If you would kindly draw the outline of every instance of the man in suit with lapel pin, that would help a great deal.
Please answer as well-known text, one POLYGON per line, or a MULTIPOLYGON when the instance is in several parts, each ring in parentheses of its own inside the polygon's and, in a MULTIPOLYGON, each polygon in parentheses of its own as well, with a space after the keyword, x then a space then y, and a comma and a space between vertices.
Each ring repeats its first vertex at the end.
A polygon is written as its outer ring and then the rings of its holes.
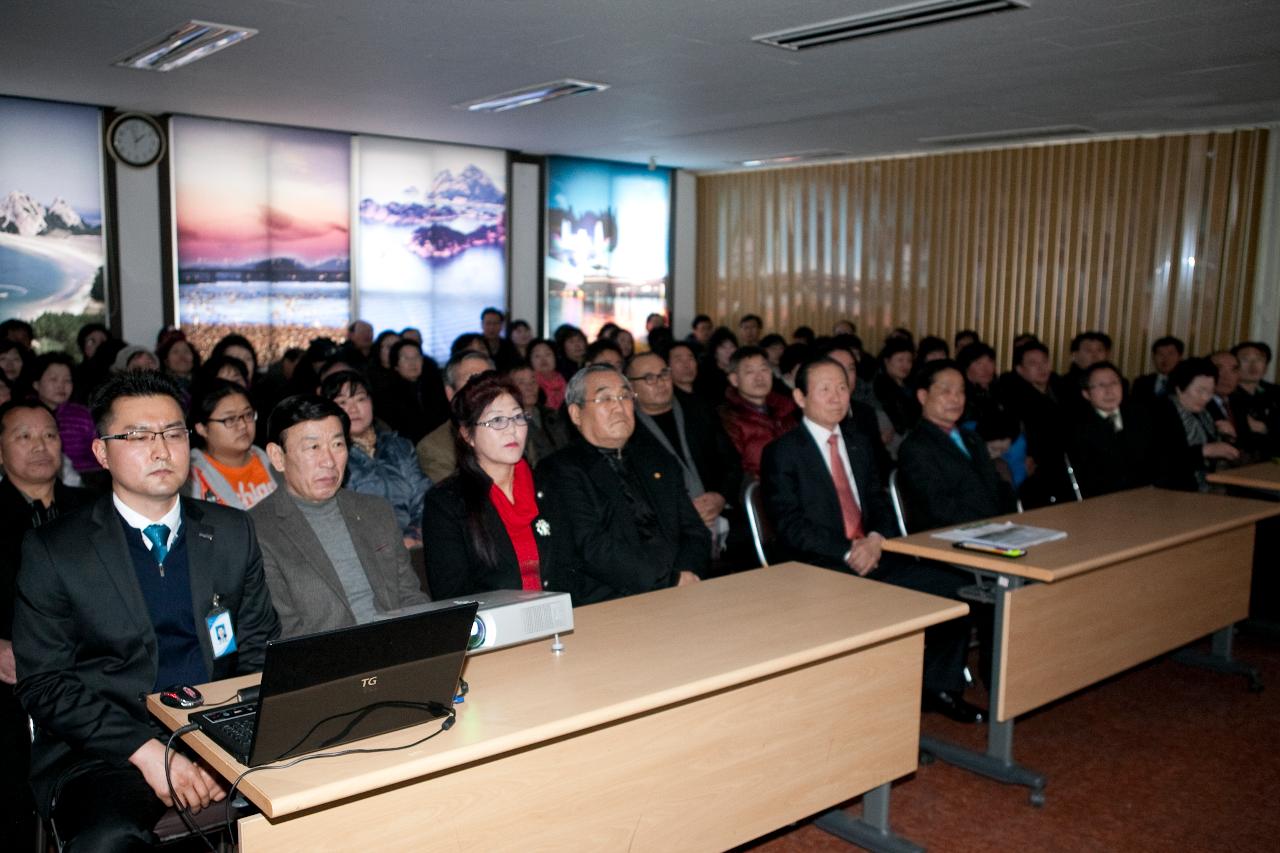
POLYGON ((296 395, 279 402, 268 419, 266 451, 274 468, 284 476, 285 485, 251 509, 264 556, 266 578, 285 638, 363 624, 404 608, 430 602, 413 570, 393 508, 385 499, 342 488, 348 455, 349 417, 336 403, 315 395, 296 395))
POLYGON ((699 581, 710 561, 711 535, 690 500, 679 465, 671 455, 645 441, 632 441, 635 430, 634 393, 629 381, 610 365, 591 365, 578 371, 566 386, 566 406, 578 433, 577 439, 540 463, 536 475, 539 504, 554 530, 567 531, 575 552, 567 575, 575 606, 699 581))
MULTIPOLYGON (((793 397, 803 413, 802 424, 768 445, 762 455, 761 481, 765 504, 775 527, 781 559, 792 559, 954 599, 966 578, 949 568, 881 550, 885 540, 897 533, 889 501, 881 485, 869 440, 849 419, 850 391, 846 371, 840 363, 825 357, 807 363, 798 370, 793 397)), ((965 618, 936 625, 926 631, 923 706, 960 721, 981 722, 984 713, 962 698, 965 687, 964 668, 971 622, 965 618)))
MULTIPOLYGON (((32 783, 40 813, 51 816, 65 851, 146 849, 155 841, 151 829, 172 802, 166 776, 164 734, 146 712, 144 695, 175 685, 201 683, 260 670, 267 641, 279 632, 263 576, 261 556, 250 520, 243 512, 178 496, 188 474, 189 440, 177 388, 154 372, 127 372, 98 388, 90 404, 98 437, 91 446, 98 461, 111 475, 112 491, 81 511, 40 526, 25 538, 14 621, 18 697, 37 726, 32 752, 32 783)), ((223 788, 198 761, 170 752, 169 771, 178 805, 197 810, 224 796, 223 788)))

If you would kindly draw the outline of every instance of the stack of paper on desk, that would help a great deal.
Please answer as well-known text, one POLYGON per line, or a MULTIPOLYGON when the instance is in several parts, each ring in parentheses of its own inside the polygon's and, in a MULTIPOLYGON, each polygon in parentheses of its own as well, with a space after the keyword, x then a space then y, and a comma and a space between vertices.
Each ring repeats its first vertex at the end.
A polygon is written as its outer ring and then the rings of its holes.
POLYGON ((1063 531, 1017 524, 1010 522, 981 522, 932 534, 933 537, 949 541, 973 542, 998 548, 1013 549, 1024 549, 1036 545, 1064 538, 1068 535, 1063 531))

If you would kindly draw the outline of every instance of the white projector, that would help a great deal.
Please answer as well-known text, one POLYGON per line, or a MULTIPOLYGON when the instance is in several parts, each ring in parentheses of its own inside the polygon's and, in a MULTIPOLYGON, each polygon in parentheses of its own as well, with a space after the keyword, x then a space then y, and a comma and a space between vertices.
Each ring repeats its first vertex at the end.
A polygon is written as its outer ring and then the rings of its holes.
POLYGON ((445 602, 434 602, 439 605, 476 601, 479 607, 468 644, 468 654, 477 653, 528 642, 572 631, 574 626, 571 599, 568 593, 512 590, 499 590, 468 597, 461 597, 445 602))

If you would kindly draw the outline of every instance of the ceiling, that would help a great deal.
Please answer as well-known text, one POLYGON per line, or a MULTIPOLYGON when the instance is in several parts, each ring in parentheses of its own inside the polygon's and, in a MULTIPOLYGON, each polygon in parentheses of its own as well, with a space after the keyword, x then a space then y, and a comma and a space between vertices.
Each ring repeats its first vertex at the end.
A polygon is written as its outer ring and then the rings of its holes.
POLYGON ((800 151, 833 150, 861 156, 943 149, 923 139, 1078 125, 1103 134, 1250 125, 1280 121, 1280 3, 1275 0, 1029 0, 1030 8, 797 52, 752 43, 754 35, 901 4, 902 0, 288 0, 6 0, 0 20, 0 93, 166 113, 171 112, 503 147, 534 154, 555 153, 712 170, 727 169, 732 162, 800 151), (112 67, 112 60, 190 18, 257 28, 258 36, 190 66, 164 74, 112 67), (562 77, 610 83, 610 90, 496 114, 470 114, 450 106, 456 103, 562 77))

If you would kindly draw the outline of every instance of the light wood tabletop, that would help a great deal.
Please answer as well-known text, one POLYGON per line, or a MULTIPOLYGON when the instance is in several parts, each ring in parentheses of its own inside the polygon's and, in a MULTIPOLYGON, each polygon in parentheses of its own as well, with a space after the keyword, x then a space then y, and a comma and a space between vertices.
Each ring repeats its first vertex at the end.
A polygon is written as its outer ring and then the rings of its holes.
MULTIPOLYGON (((549 640, 470 657, 463 672, 471 691, 458 709, 457 724, 442 736, 404 752, 349 756, 313 762, 292 771, 255 773, 244 780, 240 789, 271 818, 287 815, 370 791, 516 751, 890 640, 966 614, 965 604, 814 567, 791 563, 576 609, 574 633, 563 636, 564 653, 552 654, 549 640)), ((227 779, 246 769, 198 733, 186 740, 227 779)), ((359 746, 374 748, 410 743, 439 726, 439 722, 363 740, 359 746)), ((186 723, 189 713, 161 706, 152 696, 147 700, 150 711, 172 729, 186 723)), ((238 686, 258 681, 255 675, 202 687, 210 700, 231 695, 238 686)))
POLYGON ((1235 486, 1267 491, 1280 491, 1280 464, 1271 460, 1236 468, 1228 469, 1208 474, 1206 478, 1209 482, 1217 484, 1235 486))
POLYGON ((1066 531, 1068 537, 1028 548, 1025 557, 1009 559, 954 548, 950 542, 933 537, 931 530, 885 541, 887 550, 1044 582, 1051 582, 1256 522, 1280 514, 1280 503, 1208 494, 1172 491, 1149 487, 1097 497, 1081 502, 1071 502, 991 519, 1066 531))

